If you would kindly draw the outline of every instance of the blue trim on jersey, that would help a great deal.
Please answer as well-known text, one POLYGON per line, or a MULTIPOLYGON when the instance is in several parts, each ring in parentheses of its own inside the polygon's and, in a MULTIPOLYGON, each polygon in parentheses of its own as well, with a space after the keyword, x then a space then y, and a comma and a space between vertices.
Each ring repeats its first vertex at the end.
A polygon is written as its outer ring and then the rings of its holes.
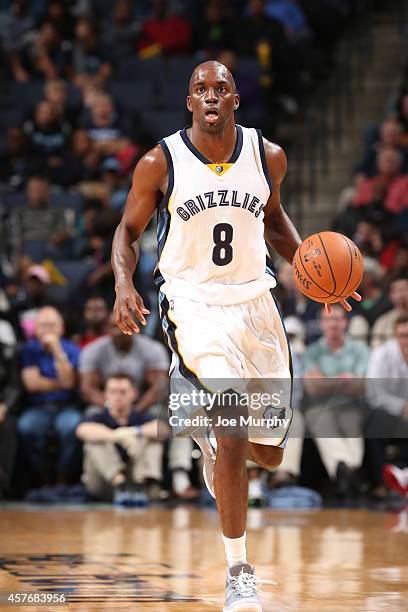
POLYGON ((173 161, 168 147, 164 139, 163 139, 158 142, 162 149, 166 159, 168 172, 168 184, 166 192, 164 195, 162 200, 159 205, 159 208, 163 209, 168 209, 168 203, 172 192, 174 188, 174 170, 173 161))
MULTIPOLYGON (((170 230, 171 217, 168 206, 174 187, 174 170, 173 161, 168 147, 163 138, 159 143, 162 149, 166 159, 168 172, 168 183, 167 190, 157 208, 157 227, 158 261, 159 261, 170 230)), ((164 279, 160 272, 160 270, 157 266, 153 276, 154 282, 159 288, 164 283, 164 279)))
MULTIPOLYGON (((187 134, 187 129, 189 128, 185 128, 180 131, 180 135, 183 141, 188 148, 200 161, 206 165, 217 163, 223 163, 219 160, 216 160, 216 162, 212 162, 193 145, 187 134)), ((238 159, 242 149, 243 141, 243 132, 241 126, 236 124, 236 141, 234 150, 230 159, 226 163, 235 163, 238 159)))
POLYGON ((261 130, 257 129, 256 131, 258 136, 258 141, 261 160, 264 175, 269 187, 271 196, 273 187, 268 168, 267 163, 264 145, 262 134, 261 130))
POLYGON ((265 272, 270 275, 274 277, 276 280, 277 276, 276 270, 272 261, 269 257, 270 256, 266 255, 266 265, 265 272))

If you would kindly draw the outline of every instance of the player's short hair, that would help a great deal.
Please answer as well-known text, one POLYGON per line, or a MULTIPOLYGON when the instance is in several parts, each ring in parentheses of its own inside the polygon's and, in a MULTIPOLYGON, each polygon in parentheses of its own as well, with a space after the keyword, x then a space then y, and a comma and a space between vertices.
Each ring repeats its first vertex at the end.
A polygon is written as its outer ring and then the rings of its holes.
POLYGON ((104 387, 105 391, 110 380, 128 380, 132 387, 135 388, 135 382, 134 380, 128 373, 124 372, 117 372, 111 374, 107 376, 104 387))

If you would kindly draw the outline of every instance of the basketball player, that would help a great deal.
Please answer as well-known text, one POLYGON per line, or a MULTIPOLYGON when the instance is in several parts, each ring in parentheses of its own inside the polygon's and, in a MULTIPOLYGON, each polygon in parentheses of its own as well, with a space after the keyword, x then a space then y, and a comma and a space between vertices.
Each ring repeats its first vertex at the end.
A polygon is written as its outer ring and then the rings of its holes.
MULTIPOLYGON (((289 350, 282 322, 270 290, 276 285, 273 269, 267 262, 266 242, 290 263, 301 240, 295 228, 280 204, 280 185, 286 173, 286 155, 280 147, 263 139, 260 131, 235 125, 234 112, 239 108, 239 98, 232 75, 221 63, 210 61, 197 66, 190 79, 187 107, 192 114, 192 127, 165 138, 137 163, 123 218, 116 231, 112 251, 112 261, 116 282, 115 321, 124 334, 139 333, 137 321, 145 325, 145 315, 149 314, 132 282, 138 255, 140 237, 155 211, 159 213, 158 232, 159 261, 154 278, 160 287, 159 300, 163 326, 173 353, 171 374, 198 388, 201 382, 211 379, 290 379, 289 350)), ((251 459, 266 469, 277 467, 281 463, 287 432, 279 437, 253 435, 249 427, 247 435, 226 435, 221 426, 215 428, 215 439, 197 439, 204 453, 204 475, 207 486, 216 498, 228 566, 224 612, 240 611, 257 612, 262 610, 258 592, 259 580, 246 558, 246 524, 248 489, 246 459, 251 459)))

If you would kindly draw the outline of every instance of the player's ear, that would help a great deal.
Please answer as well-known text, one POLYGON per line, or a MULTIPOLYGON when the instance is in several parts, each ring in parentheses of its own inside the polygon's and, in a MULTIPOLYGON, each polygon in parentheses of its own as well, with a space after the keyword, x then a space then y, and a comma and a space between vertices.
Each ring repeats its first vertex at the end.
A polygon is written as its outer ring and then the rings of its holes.
POLYGON ((187 108, 190 112, 192 112, 192 108, 190 98, 190 96, 187 96, 186 102, 187 108))
POLYGON ((235 97, 234 110, 238 110, 240 103, 240 99, 239 94, 235 94, 235 97))

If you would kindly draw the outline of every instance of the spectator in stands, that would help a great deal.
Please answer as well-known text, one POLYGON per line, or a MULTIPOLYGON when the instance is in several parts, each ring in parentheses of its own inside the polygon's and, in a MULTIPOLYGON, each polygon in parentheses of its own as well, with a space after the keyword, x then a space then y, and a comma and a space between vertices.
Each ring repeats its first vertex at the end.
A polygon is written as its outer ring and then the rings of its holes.
POLYGON ((408 146, 408 93, 404 92, 401 96, 398 103, 398 115, 397 119, 399 123, 402 127, 402 131, 401 142, 404 146, 408 146))
POLYGON ((35 26, 35 21, 33 16, 29 11, 29 0, 15 0, 10 3, 8 11, 0 12, 0 29, 1 45, 4 50, 12 76, 17 81, 22 82, 30 80, 30 75, 24 61, 24 53, 31 34, 35 26))
POLYGON ((112 60, 115 62, 134 53, 134 50, 137 37, 141 29, 141 24, 133 18, 133 3, 128 0, 116 0, 114 5, 112 14, 106 19, 103 32, 103 39, 108 46, 112 49, 112 60))
POLYGON ((88 299, 85 304, 82 317, 80 333, 74 337, 75 342, 79 345, 81 349, 91 344, 106 334, 106 331, 109 314, 108 308, 106 302, 102 296, 93 296, 88 299))
POLYGON ((128 184, 126 183, 121 175, 121 167, 119 161, 114 157, 109 157, 104 160, 100 166, 102 182, 106 185, 109 196, 110 206, 117 210, 122 211, 126 202, 129 189, 128 184))
POLYGON ((263 72, 261 82, 269 103, 275 103, 275 95, 287 96, 281 100, 285 103, 285 110, 293 114, 297 111, 296 100, 292 97, 298 93, 298 80, 297 67, 293 60, 291 49, 282 24, 277 20, 267 15, 265 4, 265 0, 250 0, 248 15, 245 19, 237 23, 235 47, 240 55, 252 56, 257 58, 263 72))
POLYGON ((47 3, 46 12, 42 20, 50 23, 54 25, 60 33, 64 42, 72 39, 74 28, 74 20, 68 3, 63 0, 51 0, 47 3))
POLYGON ((276 292, 276 296, 281 308, 284 317, 294 315, 304 324, 305 341, 306 345, 320 336, 319 315, 319 311, 320 307, 318 303, 308 299, 297 289, 294 281, 292 268, 289 263, 283 262, 280 266, 278 274, 279 281, 276 292))
POLYGON ((27 175, 30 172, 33 162, 30 158, 30 154, 28 147, 27 139, 20 127, 9 127, 7 130, 7 139, 5 151, 0 155, 0 181, 9 184, 12 188, 17 189, 23 184, 27 175))
POLYGON ((384 147, 377 155, 377 175, 371 178, 364 179, 359 183, 356 194, 353 200, 354 207, 375 206, 383 207, 393 213, 400 213, 408 204, 408 177, 402 174, 402 157, 399 151, 391 147, 384 147))
POLYGON ((396 321, 399 317, 408 315, 408 269, 404 270, 390 279, 388 291, 389 300, 393 308, 378 318, 373 326, 371 338, 371 345, 375 347, 384 342, 391 339, 394 334, 394 326, 396 321))
POLYGON ((138 40, 137 47, 140 57, 150 57, 157 54, 170 55, 186 54, 190 50, 192 34, 190 22, 182 16, 171 13, 168 0, 152 0, 152 14, 143 24, 141 33, 138 40))
POLYGON ((78 129, 73 134, 71 140, 69 149, 66 149, 62 157, 53 163, 52 167, 49 168, 49 173, 53 181, 57 184, 67 187, 87 181, 95 180, 99 176, 98 167, 99 169, 100 156, 95 145, 86 130, 78 129))
POLYGON ((20 335, 26 339, 30 339, 34 337, 35 321, 39 310, 46 305, 56 305, 55 301, 50 299, 48 295, 48 288, 51 281, 50 276, 46 268, 40 265, 31 265, 23 272, 23 276, 21 284, 17 279, 10 279, 7 284, 6 289, 11 308, 11 321, 15 329, 20 335))
POLYGON ((61 33, 53 23, 45 20, 41 25, 39 31, 30 48, 30 52, 33 69, 32 73, 36 78, 53 79, 66 76, 71 64, 71 45, 67 42, 63 42, 61 33))
POLYGON ((16 448, 16 436, 15 417, 13 413, 16 409, 20 394, 19 372, 18 367, 16 347, 16 340, 14 332, 9 322, 0 318, 0 501, 10 487, 13 470, 16 448))
POLYGON ((369 353, 367 345, 363 342, 350 339, 346 334, 348 322, 345 311, 339 304, 333 304, 329 313, 324 307, 321 311, 320 321, 323 337, 306 348, 303 358, 304 378, 304 387, 308 397, 305 415, 306 426, 315 440, 323 463, 331 480, 337 483, 337 494, 344 495, 349 494, 355 472, 362 465, 364 450, 362 435, 363 421, 366 411, 363 399, 365 392, 364 379, 366 373, 369 353))
POLYGON ((353 310, 349 331, 350 333, 350 328, 354 328, 356 319, 361 315, 367 323, 366 334, 368 335, 369 330, 373 325, 377 318, 387 311, 390 307, 390 303, 387 297, 384 293, 383 280, 383 271, 378 262, 374 258, 364 257, 364 274, 359 288, 359 292, 362 298, 353 310))
POLYGON ((73 63, 74 77, 76 84, 80 86, 85 83, 87 79, 90 75, 96 78, 98 82, 104 83, 110 76, 112 71, 111 56, 109 49, 100 39, 94 21, 83 17, 77 21, 75 28, 75 41, 73 47, 73 63))
POLYGON ((80 361, 80 385, 82 397, 85 402, 94 406, 103 407, 104 403, 103 387, 109 375, 118 372, 126 372, 132 379, 137 387, 143 391, 137 402, 136 407, 138 411, 143 412, 164 399, 167 391, 167 375, 169 362, 166 350, 160 343, 143 335, 125 336, 116 326, 111 315, 107 328, 108 335, 94 342, 82 350, 80 361))
POLYGON ((101 156, 110 156, 114 155, 124 148, 129 145, 129 139, 124 136, 120 122, 112 98, 106 94, 101 94, 95 100, 90 110, 90 119, 86 127, 91 140, 95 143, 97 150, 101 156))
POLYGON ((159 422, 134 408, 138 393, 130 377, 126 374, 118 372, 107 377, 105 385, 104 398, 104 411, 92 415, 79 425, 76 432, 79 439, 84 442, 84 471, 82 479, 91 495, 97 500, 111 500, 115 503, 124 504, 140 504, 143 484, 162 481, 162 443, 157 441, 159 422))
POLYGON ((32 155, 39 159, 45 159, 48 163, 52 163, 54 158, 60 158, 67 144, 70 134, 70 126, 57 115, 52 104, 46 101, 41 101, 35 108, 33 120, 25 121, 24 129, 32 155))
POLYGON ((388 147, 399 150, 402 156, 402 172, 405 173, 408 169, 408 149, 401 143, 403 128, 394 118, 389 117, 380 125, 378 138, 367 150, 362 161, 355 168, 356 173, 364 175, 364 177, 374 177, 377 173, 377 159, 379 152, 383 149, 388 147))
MULTIPOLYGON (((195 50, 201 52, 204 57, 212 58, 218 53, 224 49, 233 49, 235 44, 234 23, 227 4, 221 3, 217 0, 213 0, 205 4, 204 13, 197 21, 193 37, 193 42, 195 50)), ((239 87, 236 88, 240 91, 239 87)))
MULTIPOLYGON (((373 350, 369 360, 367 376, 367 397, 372 409, 371 417, 366 426, 366 434, 368 438, 371 463, 371 478, 376 486, 382 484, 383 470, 386 462, 385 449, 386 443, 389 442, 400 447, 400 453, 405 461, 408 462, 408 310, 406 315, 401 315, 394 321, 393 336, 387 341, 373 350)), ((393 470, 389 467, 385 475, 386 481, 393 470)))
POLYGON ((31 253, 35 250, 38 258, 42 259, 45 254, 60 254, 63 259, 64 248, 69 237, 63 209, 50 204, 49 182, 45 177, 35 176, 28 179, 26 190, 26 204, 14 212, 14 220, 22 244, 23 252, 31 253))
POLYGON ((18 430, 27 469, 31 475, 35 484, 39 485, 48 483, 50 478, 49 470, 52 464, 49 457, 49 434, 56 435, 58 442, 58 455, 56 469, 57 483, 67 483, 76 476, 80 457, 75 431, 81 419, 76 391, 79 350, 77 346, 63 338, 64 330, 64 322, 59 312, 52 307, 44 307, 38 312, 35 324, 35 339, 26 343, 21 350, 22 379, 29 403, 18 421, 18 430))
POLYGON ((68 123, 71 129, 75 127, 79 119, 80 107, 80 103, 72 104, 69 99, 69 95, 67 82, 62 79, 52 79, 45 82, 44 91, 45 101, 49 102, 52 106, 55 114, 61 122, 68 123))

